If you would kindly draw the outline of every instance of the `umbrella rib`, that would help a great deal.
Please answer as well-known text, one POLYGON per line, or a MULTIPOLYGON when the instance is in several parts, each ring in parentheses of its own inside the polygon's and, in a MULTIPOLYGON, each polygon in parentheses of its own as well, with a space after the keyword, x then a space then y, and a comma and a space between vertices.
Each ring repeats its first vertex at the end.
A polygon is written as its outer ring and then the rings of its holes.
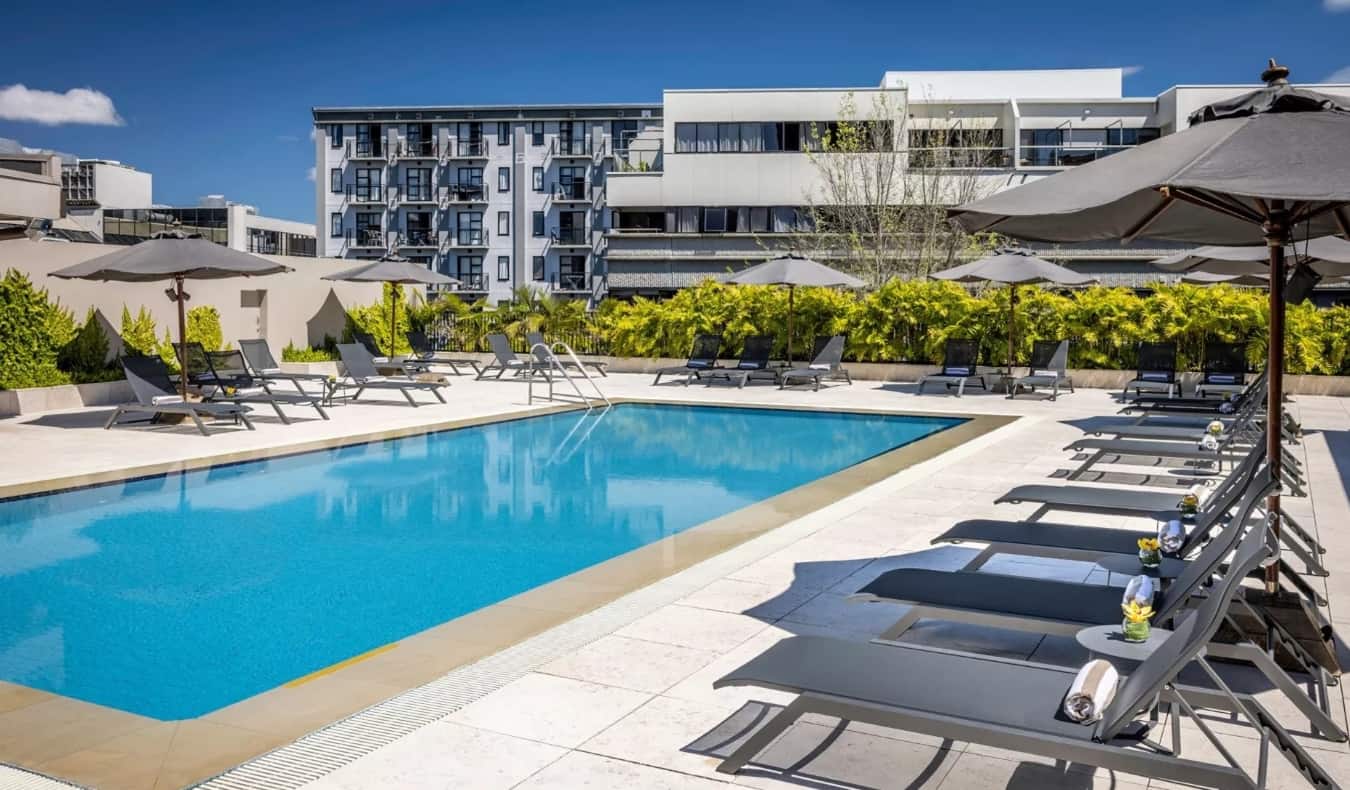
POLYGON ((1344 204, 1339 202, 1328 202, 1317 208, 1312 208, 1313 203, 1305 203, 1299 204, 1300 208, 1291 213, 1290 223, 1291 225, 1310 220, 1331 211, 1335 220, 1343 233, 1347 232, 1347 228, 1342 211, 1344 204))
POLYGON ((1335 221, 1343 238, 1350 240, 1350 220, 1347 216, 1344 205, 1340 205, 1333 209, 1335 221))
POLYGON ((1174 202, 1174 197, 1167 188, 1163 187, 1159 190, 1163 196, 1163 201, 1151 210, 1134 226, 1123 235, 1121 241, 1122 245, 1127 245, 1131 243, 1160 217, 1174 202))
POLYGON ((1227 215, 1251 224, 1261 224, 1265 218, 1252 211, 1244 206, 1236 206, 1220 200, 1209 194, 1185 188, 1177 188, 1169 191, 1176 198, 1213 211, 1227 215))

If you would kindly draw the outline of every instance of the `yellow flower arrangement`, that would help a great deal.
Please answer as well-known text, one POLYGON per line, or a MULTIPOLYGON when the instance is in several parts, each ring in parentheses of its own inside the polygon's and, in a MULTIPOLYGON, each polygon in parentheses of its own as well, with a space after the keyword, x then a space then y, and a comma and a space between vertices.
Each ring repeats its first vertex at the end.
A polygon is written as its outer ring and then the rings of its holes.
POLYGON ((1160 547, 1160 542, 1157 538, 1143 537, 1138 539, 1137 543, 1140 550, 1149 552, 1158 551, 1160 547))
POLYGON ((1155 613, 1151 605, 1147 604, 1142 604, 1135 599, 1127 604, 1122 604, 1122 609, 1127 620, 1132 623, 1139 623, 1148 622, 1155 613))

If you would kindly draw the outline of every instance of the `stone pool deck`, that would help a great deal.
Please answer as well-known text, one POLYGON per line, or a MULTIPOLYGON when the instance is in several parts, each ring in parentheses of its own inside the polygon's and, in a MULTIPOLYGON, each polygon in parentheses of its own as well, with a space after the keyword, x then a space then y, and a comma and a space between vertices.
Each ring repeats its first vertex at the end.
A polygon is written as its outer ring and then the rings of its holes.
MULTIPOLYGON (((979 394, 914 396, 912 386, 866 382, 811 391, 650 384, 649 376, 616 374, 600 384, 614 398, 1012 417, 931 458, 910 458, 878 477, 822 490, 734 540, 711 538, 695 556, 675 549, 650 553, 639 568, 553 594, 539 594, 474 623, 475 614, 447 624, 443 634, 408 639, 377 657, 340 666, 289 699, 249 700, 193 721, 126 721, 126 714, 0 683, 0 761, 96 787, 176 787, 197 782, 280 746, 293 767, 288 773, 264 759, 218 778, 211 786, 252 786, 267 778, 277 786, 356 787, 576 787, 713 788, 725 783, 766 787, 1065 787, 1147 786, 1149 779, 1054 765, 1037 758, 874 727, 805 719, 782 736, 741 776, 715 774, 721 736, 785 696, 760 690, 712 690, 712 681, 788 634, 825 634, 866 641, 904 613, 899 606, 847 604, 845 597, 884 569, 906 566, 956 568, 975 552, 963 547, 931 548, 927 540, 960 518, 1028 516, 1033 505, 993 505, 993 497, 1016 484, 1050 480, 1076 464, 1062 446, 1117 409, 1108 392, 1085 389, 1054 402, 979 394), (330 731, 325 760, 305 762, 289 744, 296 736, 391 697, 420 682, 447 689, 446 671, 451 679, 491 666, 493 682, 439 695, 429 723, 334 753, 339 727, 330 731)), ((257 432, 224 428, 208 439, 185 427, 102 431, 102 408, 0 421, 0 441, 20 463, 0 466, 0 492, 22 493, 57 478, 74 485, 131 468, 153 471, 224 453, 238 457, 530 411, 523 383, 461 379, 447 391, 447 405, 353 405, 334 408, 330 422, 301 418, 288 428, 258 410, 257 432)), ((1306 456, 1310 498, 1285 498, 1286 507, 1325 542, 1331 578, 1310 580, 1329 594, 1332 623, 1350 626, 1350 501, 1350 399, 1307 396, 1292 405, 1308 433, 1297 452, 1306 456)), ((946 647, 1073 665, 1085 656, 1072 640, 927 622, 907 637, 946 647)), ((1094 575, 1091 564, 1008 558, 993 561, 985 570, 1078 580, 1094 575)), ((1350 782, 1350 748, 1307 737, 1301 739, 1332 774, 1350 782)), ((1254 766, 1255 735, 1237 722, 1215 721, 1238 758, 1254 766)), ((1150 484, 1167 482, 1159 468, 1103 466, 1121 484, 1148 473, 1150 484)), ((1297 733, 1308 728, 1281 697, 1266 691, 1260 697, 1297 733)), ((1271 787, 1303 787, 1281 758, 1274 756, 1271 787)), ((1190 726, 1188 756, 1216 760, 1190 726)), ((0 787, 36 778, 0 767, 0 787)), ((1125 527, 1128 519, 1107 517, 1079 521, 1125 527)), ((1339 719, 1346 720, 1341 687, 1332 688, 1339 719)))

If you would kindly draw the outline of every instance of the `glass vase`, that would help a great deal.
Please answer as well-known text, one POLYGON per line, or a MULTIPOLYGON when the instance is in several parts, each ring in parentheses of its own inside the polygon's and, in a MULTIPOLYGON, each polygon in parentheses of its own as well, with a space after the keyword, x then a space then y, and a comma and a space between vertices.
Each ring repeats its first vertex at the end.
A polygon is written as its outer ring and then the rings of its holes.
POLYGON ((1146 620, 1135 622, 1127 619, 1123 622, 1122 629, 1125 641, 1136 643, 1148 641, 1150 630, 1150 623, 1146 620))
POLYGON ((1142 566, 1149 569, 1154 569, 1159 567, 1161 563, 1161 554, 1160 550, 1151 550, 1141 549, 1138 556, 1142 566))

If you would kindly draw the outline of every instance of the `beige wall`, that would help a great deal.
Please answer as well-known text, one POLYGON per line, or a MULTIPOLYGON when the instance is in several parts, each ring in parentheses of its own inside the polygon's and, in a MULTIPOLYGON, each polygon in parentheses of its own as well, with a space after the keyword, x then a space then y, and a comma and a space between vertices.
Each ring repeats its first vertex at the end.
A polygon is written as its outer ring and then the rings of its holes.
POLYGON ((35 218, 56 219, 62 215, 60 161, 58 156, 24 155, 6 155, 5 158, 26 163, 37 163, 42 173, 32 173, 0 166, 0 217, 35 218))
MULTIPOLYGON (((263 277, 187 282, 186 289, 191 297, 186 306, 213 305, 220 313, 224 340, 235 346, 239 340, 265 335, 278 359, 286 343, 319 345, 325 333, 340 337, 345 322, 345 308, 371 304, 383 294, 379 285, 322 281, 320 276, 352 267, 356 262, 331 259, 276 256, 258 256, 284 263, 296 271, 263 277)), ((131 283, 67 280, 47 276, 51 271, 120 249, 116 246, 13 239, 0 241, 0 273, 12 268, 25 272, 38 288, 44 288, 81 320, 90 306, 100 311, 115 331, 119 328, 123 304, 134 313, 143 305, 153 314, 161 338, 166 327, 176 336, 176 310, 163 291, 170 283, 131 283)), ((409 289, 410 297, 420 302, 422 296, 409 289)))

